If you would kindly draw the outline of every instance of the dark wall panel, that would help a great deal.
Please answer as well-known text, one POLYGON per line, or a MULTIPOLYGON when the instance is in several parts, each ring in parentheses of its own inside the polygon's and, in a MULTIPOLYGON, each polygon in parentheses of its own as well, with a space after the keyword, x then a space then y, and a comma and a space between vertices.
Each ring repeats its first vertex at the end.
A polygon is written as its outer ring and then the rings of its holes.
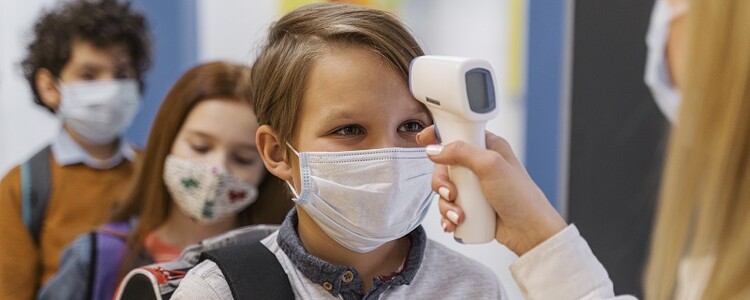
POLYGON ((641 277, 647 253, 667 131, 670 127, 657 108, 643 80, 643 75, 646 55, 645 36, 654 0, 577 0, 575 4, 571 108, 571 128, 568 194, 568 219, 577 226, 609 272, 617 293, 641 295, 641 277))

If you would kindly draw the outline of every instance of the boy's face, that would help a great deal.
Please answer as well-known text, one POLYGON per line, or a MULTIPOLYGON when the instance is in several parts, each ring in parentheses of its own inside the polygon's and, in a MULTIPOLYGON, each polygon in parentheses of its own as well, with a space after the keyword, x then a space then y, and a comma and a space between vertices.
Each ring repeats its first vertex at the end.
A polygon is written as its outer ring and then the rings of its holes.
MULTIPOLYGON (((59 78, 62 83, 67 84, 84 81, 89 81, 123 79, 134 79, 136 76, 136 72, 126 46, 119 44, 108 46, 103 48, 99 48, 87 41, 81 40, 75 40, 71 46, 71 54, 69 59, 60 72, 59 78)), ((57 85, 56 79, 48 70, 41 70, 37 76, 37 85, 43 102, 49 107, 56 111, 59 106, 60 100, 59 88, 57 85)))
MULTIPOLYGON (((298 151, 324 151, 329 152, 397 147, 418 147, 414 137, 424 128, 432 124, 432 120, 425 107, 413 98, 406 84, 395 70, 391 68, 378 56, 372 51, 361 47, 352 46, 335 48, 316 62, 311 71, 293 132, 291 143, 298 151)), ((299 183, 299 166, 296 156, 291 155, 290 162, 295 183, 299 183)))

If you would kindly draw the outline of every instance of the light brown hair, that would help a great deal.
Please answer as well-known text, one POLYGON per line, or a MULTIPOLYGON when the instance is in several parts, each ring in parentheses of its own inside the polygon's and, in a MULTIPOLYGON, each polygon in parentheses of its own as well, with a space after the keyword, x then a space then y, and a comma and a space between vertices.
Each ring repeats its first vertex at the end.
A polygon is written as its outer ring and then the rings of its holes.
MULTIPOLYGON (((220 98, 246 102, 250 105, 250 71, 248 67, 221 62, 213 62, 200 65, 186 72, 174 85, 165 98, 155 118, 146 147, 139 157, 133 183, 124 203, 114 214, 113 221, 128 221, 134 217, 138 217, 138 222, 128 239, 128 255, 123 262, 122 272, 126 272, 135 265, 141 252, 146 235, 163 224, 173 207, 172 200, 163 181, 164 163, 171 150, 177 135, 185 120, 194 107, 203 100, 220 98)), ((256 224, 277 224, 282 222, 284 217, 292 205, 282 182, 274 176, 267 174, 259 185, 259 194, 256 201, 240 213, 239 220, 241 225, 256 224)))
POLYGON ((750 183, 750 1, 741 0, 707 1, 692 0, 688 14, 687 59, 686 81, 682 89, 682 101, 679 119, 672 132, 666 169, 645 283, 647 299, 674 299, 679 263, 684 259, 716 259, 701 299, 750 299, 750 183))
POLYGON ((396 70, 407 85, 409 64, 417 56, 423 55, 422 49, 402 23, 389 13, 369 8, 347 4, 320 3, 301 7, 284 16, 270 27, 268 38, 252 68, 254 109, 260 124, 271 126, 279 136, 279 144, 285 147, 292 134, 310 71, 314 63, 331 47, 354 45, 364 47, 382 58, 386 65, 396 70))

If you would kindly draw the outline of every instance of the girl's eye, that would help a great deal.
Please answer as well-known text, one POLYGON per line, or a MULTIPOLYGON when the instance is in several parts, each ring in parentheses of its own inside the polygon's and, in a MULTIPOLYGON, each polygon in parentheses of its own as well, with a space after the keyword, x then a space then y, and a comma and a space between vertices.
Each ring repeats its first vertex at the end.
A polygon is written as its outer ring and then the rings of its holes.
POLYGON ((334 131, 333 134, 338 135, 346 136, 355 135, 359 135, 364 133, 364 131, 361 127, 353 125, 349 125, 340 128, 334 131))
POLYGON ((421 122, 417 121, 408 121, 404 123, 398 128, 398 132, 418 132, 422 131, 425 127, 421 122))
POLYGON ((209 152, 210 148, 209 146, 197 145, 191 145, 191 147, 195 152, 203 154, 209 152))
POLYGON ((254 163, 254 159, 252 158, 248 158, 236 155, 233 159, 234 159, 234 161, 241 165, 251 165, 254 163))

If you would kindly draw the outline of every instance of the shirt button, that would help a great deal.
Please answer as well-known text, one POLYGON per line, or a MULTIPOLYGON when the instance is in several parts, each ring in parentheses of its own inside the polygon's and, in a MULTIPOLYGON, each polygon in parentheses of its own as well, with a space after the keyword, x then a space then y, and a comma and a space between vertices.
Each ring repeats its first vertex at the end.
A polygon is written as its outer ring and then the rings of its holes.
POLYGON ((323 283, 324 290, 325 288, 327 291, 331 291, 333 287, 332 284, 326 281, 326 282, 323 283))
POLYGON ((351 282, 354 278, 354 276, 352 272, 351 271, 347 271, 343 274, 342 279, 342 280, 344 283, 348 283, 351 282))

